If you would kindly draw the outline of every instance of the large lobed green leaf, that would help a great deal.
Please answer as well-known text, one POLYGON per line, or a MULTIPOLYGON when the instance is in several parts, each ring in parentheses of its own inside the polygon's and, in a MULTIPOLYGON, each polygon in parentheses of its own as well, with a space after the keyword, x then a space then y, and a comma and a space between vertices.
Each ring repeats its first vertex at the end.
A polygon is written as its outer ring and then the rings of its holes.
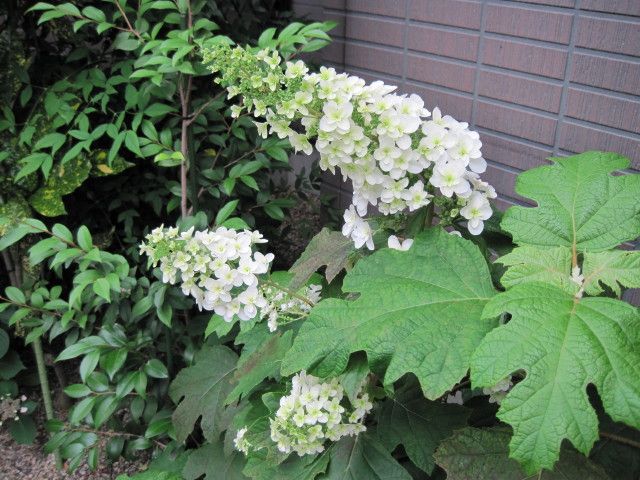
POLYGON ((311 240, 305 250, 300 257, 291 268, 290 272, 294 274, 289 286, 291 289, 296 290, 306 283, 311 276, 321 267, 326 266, 325 274, 326 278, 329 283, 337 276, 340 271, 348 265, 349 257, 356 251, 350 238, 346 237, 340 232, 332 231, 325 227, 316 235, 311 240))
POLYGON ((170 387, 169 393, 172 400, 178 404, 172 416, 172 421, 175 428, 177 442, 183 442, 192 431, 198 418, 203 417, 200 424, 206 438, 210 441, 215 441, 224 427, 224 401, 233 388, 232 379, 236 366, 237 355, 225 346, 205 346, 196 354, 195 365, 184 369, 179 372, 170 387))
POLYGON ((396 391, 394 395, 382 402, 378 416, 378 425, 376 431, 379 440, 389 451, 393 451, 398 445, 402 444, 408 456, 415 465, 427 473, 431 473, 435 465, 433 455, 440 442, 452 434, 453 430, 466 426, 471 411, 459 405, 430 401, 424 398, 419 389, 414 387, 413 382, 408 382, 396 391))
POLYGON ((585 292, 590 295, 597 295, 603 292, 603 286, 607 286, 620 297, 621 291, 620 285, 627 288, 640 288, 640 251, 633 251, 614 250, 605 252, 591 253, 585 253, 582 267, 582 271, 585 278, 584 285, 585 292))
POLYGON ((288 331, 283 334, 279 332, 271 334, 267 341, 261 344, 258 349, 245 356, 241 356, 234 374, 233 378, 237 383, 232 391, 226 399, 226 403, 232 403, 237 401, 241 396, 246 397, 257 386, 264 380, 269 377, 275 378, 279 376, 281 362, 286 352, 291 346, 293 331, 288 331))
MULTIPOLYGON (((572 261, 572 253, 569 247, 552 247, 544 248, 527 245, 516 248, 496 261, 508 267, 501 279, 502 285, 507 288, 523 283, 539 281, 555 285, 570 293, 574 294, 578 292, 580 286, 571 279, 572 261)), ((582 254, 583 258, 581 272, 584 277, 583 287, 586 294, 591 295, 598 295, 604 293, 604 287, 608 287, 619 297, 621 293, 621 287, 632 288, 640 288, 640 252, 615 249, 601 252, 586 252, 582 254)))
POLYGON ((515 243, 542 246, 564 246, 579 252, 588 251, 593 252, 613 248, 626 241, 635 239, 640 233, 640 175, 611 176, 611 172, 629 167, 629 160, 619 154, 600 152, 587 152, 582 154, 564 158, 552 158, 554 164, 533 169, 519 175, 516 184, 516 192, 537 202, 537 208, 512 207, 505 213, 501 226, 512 234, 515 243))
POLYGON ((609 478, 600 467, 591 462, 585 457, 569 449, 563 450, 560 460, 553 471, 545 471, 533 476, 526 474, 518 463, 508 457, 508 445, 510 434, 508 430, 500 428, 480 429, 470 427, 458 431, 440 445, 436 453, 436 461, 447 473, 447 480, 479 480, 483 479, 504 480, 605 480, 609 478))
POLYGON ((411 476, 388 452, 375 438, 367 433, 363 433, 353 437, 344 437, 330 448, 329 454, 331 458, 327 472, 317 478, 325 480, 411 480, 411 476))
POLYGON ((588 453, 598 435, 598 421, 586 395, 587 384, 595 385, 607 411, 613 418, 635 426, 640 425, 640 316, 634 307, 614 299, 582 297, 601 294, 606 287, 620 296, 622 287, 640 287, 640 257, 638 253, 618 250, 617 245, 640 236, 640 175, 611 176, 611 172, 625 168, 630 164, 627 159, 615 153, 589 152, 575 156, 552 159, 556 164, 534 169, 519 175, 516 191, 538 202, 536 208, 512 207, 504 216, 502 226, 520 246, 498 261, 509 267, 501 281, 509 290, 489 301, 484 313, 488 318, 507 312, 512 315, 511 321, 487 335, 472 358, 472 380, 476 385, 489 386, 520 369, 527 375, 506 397, 497 415, 515 428, 510 452, 529 472, 551 467, 557 459, 562 440, 567 437, 581 452, 588 453))
POLYGON ((484 305, 495 294, 487 265, 478 248, 471 242, 448 234, 442 229, 434 228, 418 236, 410 250, 405 252, 384 249, 361 261, 345 276, 343 288, 346 292, 360 292, 360 297, 353 301, 329 299, 320 302, 312 311, 283 361, 282 371, 286 376, 302 369, 313 369, 314 374, 324 377, 339 375, 346 368, 351 352, 365 351, 372 370, 384 377, 388 385, 410 371, 418 377, 424 393, 429 398, 437 398, 458 382, 467 372, 471 355, 485 334, 497 325, 497 320, 480 316, 484 305))
POLYGON ((528 473, 544 468, 551 469, 558 457, 562 440, 568 438, 578 450, 587 454, 598 437, 598 420, 587 395, 587 386, 592 383, 597 389, 607 413, 614 419, 640 428, 640 313, 637 308, 621 301, 609 298, 577 298, 555 285, 539 282, 530 282, 518 285, 495 297, 488 303, 483 314, 488 319, 507 311, 513 316, 508 323, 490 332, 481 343, 471 360, 471 376, 475 386, 490 386, 520 369, 527 375, 503 400, 497 417, 513 426, 514 433, 510 446, 512 456, 520 461, 528 473))
POLYGON ((245 462, 244 456, 239 452, 235 450, 226 455, 221 441, 217 440, 206 444, 191 453, 183 470, 182 474, 186 480, 193 480, 201 478, 205 480, 244 480, 249 479, 242 472, 245 462))

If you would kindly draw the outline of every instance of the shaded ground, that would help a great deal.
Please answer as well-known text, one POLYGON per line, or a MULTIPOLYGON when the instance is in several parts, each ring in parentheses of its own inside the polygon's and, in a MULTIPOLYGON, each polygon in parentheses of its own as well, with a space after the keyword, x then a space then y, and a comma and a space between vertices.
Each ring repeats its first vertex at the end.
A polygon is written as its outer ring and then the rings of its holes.
POLYGON ((45 455, 42 446, 47 439, 42 431, 33 445, 17 445, 6 431, 0 431, 0 480, 83 480, 87 479, 96 480, 111 480, 124 473, 133 474, 146 467, 146 457, 131 461, 122 459, 112 464, 103 459, 99 465, 97 471, 90 471, 86 464, 82 465, 72 474, 57 470, 53 455, 45 455))

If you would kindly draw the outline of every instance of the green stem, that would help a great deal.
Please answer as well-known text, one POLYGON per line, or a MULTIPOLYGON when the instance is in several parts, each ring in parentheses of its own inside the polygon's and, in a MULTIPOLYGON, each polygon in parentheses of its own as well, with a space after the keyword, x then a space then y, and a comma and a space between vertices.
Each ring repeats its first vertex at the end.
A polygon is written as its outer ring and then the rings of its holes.
MULTIPOLYGON (((45 409, 47 419, 53 419, 54 415, 52 398, 47 375, 42 345, 40 338, 36 338, 32 344, 32 348, 35 356, 45 409)), ((17 262, 14 264, 9 255, 4 255, 7 251, 3 251, 3 258, 7 272, 12 273, 10 280, 15 287, 20 288, 22 281, 22 273, 17 262)), ((54 452, 57 469, 62 469, 62 461, 58 449, 57 448, 54 452)), ((9 300, 2 297, 5 302, 9 300)))
MULTIPOLYGON (((42 344, 40 338, 37 338, 33 341, 32 346, 36 360, 38 375, 41 387, 46 416, 47 420, 54 420, 54 413, 52 397, 47 375, 46 367, 43 353, 42 344)), ((57 469, 62 469, 62 463, 59 451, 56 449, 54 452, 57 469)))
POLYGON ((165 343, 166 353, 167 369, 169 374, 169 378, 173 378, 173 357, 171 337, 171 329, 165 325, 164 327, 165 331, 165 343))
POLYGON ((434 214, 434 203, 432 202, 427 205, 426 210, 426 214, 424 222, 423 229, 424 230, 431 227, 433 222, 434 214))
POLYGON ((303 295, 299 294, 292 290, 270 280, 261 280, 261 283, 265 285, 271 286, 280 290, 286 293, 292 297, 296 298, 302 301, 312 307, 316 305, 309 299, 303 295))
POLYGON ((640 449, 640 442, 633 440, 623 436, 608 432, 601 431, 599 435, 603 438, 607 438, 617 442, 631 446, 635 448, 640 449))

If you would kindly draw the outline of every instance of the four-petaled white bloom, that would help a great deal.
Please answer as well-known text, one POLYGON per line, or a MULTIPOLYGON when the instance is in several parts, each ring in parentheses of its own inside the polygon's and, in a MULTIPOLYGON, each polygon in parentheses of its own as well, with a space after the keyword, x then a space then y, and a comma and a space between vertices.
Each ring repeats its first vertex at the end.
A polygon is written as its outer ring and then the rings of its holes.
POLYGON ((356 248, 360 248, 366 244, 367 248, 371 250, 374 250, 373 236, 372 231, 368 223, 358 215, 358 213, 353 204, 344 212, 344 220, 345 222, 342 228, 343 236, 351 237, 354 242, 356 248))
POLYGON ((467 203, 460 211, 461 215, 468 220, 468 229, 472 234, 476 235, 481 233, 484 227, 484 220, 486 220, 490 217, 492 213, 490 205, 486 197, 476 190, 470 196, 467 203))

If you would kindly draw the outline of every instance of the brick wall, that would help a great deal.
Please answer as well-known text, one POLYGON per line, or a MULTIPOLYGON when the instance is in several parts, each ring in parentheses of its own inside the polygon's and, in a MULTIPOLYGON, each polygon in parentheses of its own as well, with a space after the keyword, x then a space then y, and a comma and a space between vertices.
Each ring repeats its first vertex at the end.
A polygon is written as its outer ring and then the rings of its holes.
MULTIPOLYGON (((415 92, 423 97, 428 107, 437 106, 480 132, 485 156, 490 164, 485 176, 499 191, 501 208, 523 201, 513 190, 516 175, 521 171, 545 163, 545 158, 593 149, 618 151, 632 159, 634 169, 640 169, 640 0, 538 0, 516 1, 472 0, 293 0, 296 13, 312 19, 335 20, 340 24, 333 34, 336 42, 320 53, 322 62, 370 80, 377 78, 398 86, 401 92, 415 92)), ((341 189, 339 180, 329 178, 328 182, 346 205, 351 194, 341 189)))

